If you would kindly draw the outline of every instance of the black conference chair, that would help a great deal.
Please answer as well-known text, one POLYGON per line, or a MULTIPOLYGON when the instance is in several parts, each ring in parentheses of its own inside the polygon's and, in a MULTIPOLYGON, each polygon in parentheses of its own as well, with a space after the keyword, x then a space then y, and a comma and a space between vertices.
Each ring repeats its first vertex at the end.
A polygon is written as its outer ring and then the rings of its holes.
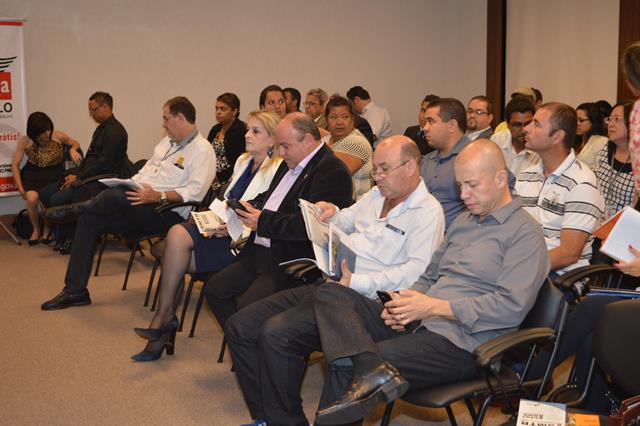
MULTIPOLYGON (((411 404, 431 408, 445 408, 453 426, 457 423, 450 405, 457 401, 464 400, 475 425, 481 425, 490 403, 496 400, 505 400, 513 416, 516 410, 511 405, 512 399, 518 397, 539 400, 552 375, 553 364, 562 335, 568 307, 561 291, 554 286, 548 278, 540 290, 535 304, 524 320, 519 330, 500 336, 481 345, 474 351, 477 366, 483 377, 463 382, 453 383, 427 389, 409 390, 401 399, 411 404), (546 345, 551 345, 551 355, 543 377, 529 378, 529 371, 534 355, 539 348, 546 345), (512 350, 524 347, 531 349, 523 371, 515 372, 506 362, 501 362, 504 356, 512 350), (472 400, 477 398, 483 400, 479 411, 476 410, 472 400)), ((387 405, 380 425, 388 425, 394 403, 387 405)))
MULTIPOLYGON (((572 293, 576 296, 584 295, 593 289, 618 290, 634 290, 638 284, 638 280, 624 274, 616 267, 605 264, 596 264, 574 269, 555 280, 557 284, 563 291, 572 293)), ((595 356, 591 361, 586 377, 584 389, 579 389, 576 380, 576 368, 571 369, 567 383, 557 388, 549 395, 548 400, 554 402, 561 402, 572 408, 579 408, 584 404, 589 393, 597 361, 595 356)), ((640 316, 640 311, 636 311, 636 323, 640 316)), ((624 343, 628 347, 628 342, 634 342, 630 340, 624 343)), ((612 335, 616 335, 616 331, 612 330, 612 335)), ((594 341, 594 352, 595 350, 595 339, 594 341)))

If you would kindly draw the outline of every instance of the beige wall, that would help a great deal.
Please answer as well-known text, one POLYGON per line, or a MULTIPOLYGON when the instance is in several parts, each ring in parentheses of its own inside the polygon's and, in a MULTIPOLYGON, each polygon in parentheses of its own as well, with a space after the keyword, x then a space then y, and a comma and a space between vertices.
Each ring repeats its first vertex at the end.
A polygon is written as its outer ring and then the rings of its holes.
POLYGON ((94 126, 87 114, 87 98, 94 90, 107 90, 115 97, 115 114, 128 129, 130 141, 129 152, 132 159, 147 158, 156 142, 161 138, 161 106, 166 99, 179 94, 188 96, 197 107, 199 128, 205 135, 213 124, 213 101, 223 91, 234 91, 242 99, 241 116, 256 108, 260 89, 271 83, 296 87, 303 92, 313 87, 321 87, 330 92, 345 92, 351 85, 360 84, 369 90, 375 100, 390 110, 395 133, 415 123, 419 101, 427 93, 454 96, 464 100, 485 90, 485 39, 486 7, 483 2, 403 0, 298 1, 294 0, 184 1, 155 0, 151 1, 21 0, 2 6, 4 16, 27 18, 25 29, 28 109, 49 112, 57 127, 79 139, 84 148, 88 146, 94 126))
POLYGON ((562 101, 575 107, 581 103, 603 99, 613 104, 616 100, 619 15, 619 1, 615 0, 526 0, 509 0, 507 6, 507 54, 506 83, 507 99, 513 89, 522 86, 532 86, 541 89, 545 101, 562 101))

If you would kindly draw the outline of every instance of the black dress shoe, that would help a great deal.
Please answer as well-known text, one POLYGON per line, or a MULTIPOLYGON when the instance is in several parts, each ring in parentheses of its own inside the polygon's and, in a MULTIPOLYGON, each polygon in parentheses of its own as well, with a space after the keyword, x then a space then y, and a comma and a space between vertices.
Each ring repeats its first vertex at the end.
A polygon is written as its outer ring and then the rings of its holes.
POLYGON ((54 223, 64 223, 77 220, 80 215, 90 210, 93 204, 91 200, 65 205, 46 209, 44 213, 45 218, 54 223))
POLYGON ((351 423, 365 417, 368 413, 378 402, 383 401, 389 403, 401 396, 408 390, 409 384, 391 364, 385 362, 370 372, 354 380, 345 395, 329 406, 318 411, 315 423, 323 425, 331 425, 351 423))
POLYGON ((55 310, 67 308, 73 306, 82 306, 92 304, 88 290, 85 289, 77 291, 72 291, 66 288, 64 288, 57 296, 41 305, 41 310, 55 310))

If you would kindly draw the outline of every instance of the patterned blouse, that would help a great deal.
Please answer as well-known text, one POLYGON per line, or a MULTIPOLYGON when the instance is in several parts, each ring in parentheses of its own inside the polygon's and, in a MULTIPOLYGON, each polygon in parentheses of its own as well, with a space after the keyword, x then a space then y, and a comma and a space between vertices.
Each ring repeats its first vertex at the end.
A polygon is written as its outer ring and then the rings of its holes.
POLYGON ((43 144, 40 144, 33 142, 30 147, 25 150, 29 162, 38 167, 48 167, 61 164, 63 160, 63 147, 61 143, 53 139, 43 144))
POLYGON ((361 168, 352 175, 353 189, 353 196, 354 200, 358 199, 371 188, 372 184, 371 178, 372 166, 372 155, 373 151, 369 142, 359 130, 354 129, 351 133, 342 139, 330 145, 330 135, 326 136, 321 140, 335 152, 341 152, 353 156, 362 160, 364 164, 361 168))
POLYGON ((598 162, 598 166, 595 172, 598 186, 605 200, 605 220, 625 207, 631 204, 634 189, 632 173, 632 168, 630 163, 623 163, 615 159, 616 145, 609 141, 600 152, 598 162))

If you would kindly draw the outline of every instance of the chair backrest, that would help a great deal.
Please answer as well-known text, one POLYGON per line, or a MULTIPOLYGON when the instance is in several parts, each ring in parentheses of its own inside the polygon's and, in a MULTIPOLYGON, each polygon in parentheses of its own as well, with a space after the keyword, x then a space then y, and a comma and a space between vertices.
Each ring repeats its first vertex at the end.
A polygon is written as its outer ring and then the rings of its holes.
POLYGON ((599 365, 611 378, 613 382, 629 396, 640 394, 640 300, 634 299, 610 303, 604 308, 597 325, 593 340, 593 349, 594 355, 599 365))
POLYGON ((562 315, 562 308, 566 303, 563 297, 563 293, 547 277, 540 289, 535 303, 523 321, 520 328, 547 327, 553 329, 557 329, 562 315))

